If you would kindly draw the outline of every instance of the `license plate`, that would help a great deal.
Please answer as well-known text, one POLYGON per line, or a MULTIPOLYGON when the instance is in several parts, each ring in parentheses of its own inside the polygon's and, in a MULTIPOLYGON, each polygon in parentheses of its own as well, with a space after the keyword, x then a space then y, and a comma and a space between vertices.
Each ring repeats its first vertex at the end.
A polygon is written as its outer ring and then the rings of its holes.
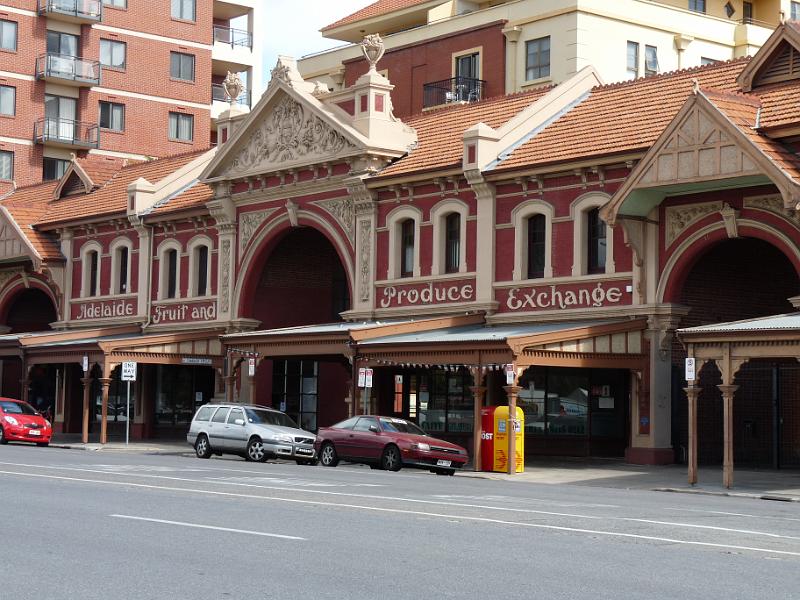
POLYGON ((441 459, 437 461, 437 466, 444 467, 450 467, 451 465, 451 461, 449 460, 441 460, 441 459))
POLYGON ((313 454, 313 449, 305 448, 296 448, 295 451, 296 454, 311 455, 313 454))
POLYGON ((42 433, 38 430, 30 430, 29 433, 30 436, 40 436, 41 434, 42 433))

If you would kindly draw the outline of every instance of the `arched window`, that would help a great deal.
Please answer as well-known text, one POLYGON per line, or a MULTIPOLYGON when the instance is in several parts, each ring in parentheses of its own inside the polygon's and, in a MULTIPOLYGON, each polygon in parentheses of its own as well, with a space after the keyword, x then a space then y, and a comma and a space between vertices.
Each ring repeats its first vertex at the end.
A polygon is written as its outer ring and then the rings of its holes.
POLYGON ((415 234, 416 224, 414 219, 406 219, 400 223, 400 277, 411 277, 414 275, 415 255, 415 234))
POLYGON ((450 213, 445 220, 445 273, 454 273, 460 271, 461 261, 461 215, 458 213, 450 213))
POLYGON ((131 246, 128 239, 123 237, 116 240, 111 244, 112 266, 111 273, 112 271, 111 293, 118 294, 126 294, 131 292, 131 246))
POLYGON ((527 279, 533 279, 545 277, 545 270, 547 251, 547 241, 546 237, 547 223, 547 217, 543 214, 535 214, 527 218, 527 279))
POLYGON ((98 295, 99 261, 99 252, 96 250, 92 250, 87 253, 87 267, 88 271, 87 290, 86 296, 93 297, 98 295))
POLYGON ((606 228, 605 222, 601 219, 599 207, 587 211, 586 218, 587 263, 587 274, 593 274, 604 273, 606 269, 607 241, 606 228))
POLYGON ((195 296, 204 296, 208 295, 209 266, 209 247, 206 245, 200 245, 194 248, 194 254, 195 296))
POLYGON ((165 260, 166 264, 164 268, 164 276, 166 277, 165 288, 165 297, 170 299, 177 298, 178 266, 178 251, 174 249, 168 249, 165 254, 165 260))

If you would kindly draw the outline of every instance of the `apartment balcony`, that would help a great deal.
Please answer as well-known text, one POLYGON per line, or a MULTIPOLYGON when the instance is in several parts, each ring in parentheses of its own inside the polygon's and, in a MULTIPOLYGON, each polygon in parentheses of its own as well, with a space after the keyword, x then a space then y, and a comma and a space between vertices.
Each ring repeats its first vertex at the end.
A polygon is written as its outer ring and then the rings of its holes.
POLYGON ((254 66, 256 59, 253 52, 253 35, 248 31, 215 25, 213 29, 212 66, 212 73, 218 75, 225 75, 228 71, 235 72, 240 72, 254 66))
POLYGON ((468 103, 478 101, 483 98, 485 84, 485 80, 463 77, 455 77, 449 79, 423 84, 423 108, 428 108, 455 103, 468 103))
POLYGON ((48 53, 38 57, 36 61, 36 78, 68 85, 80 87, 89 87, 99 85, 101 78, 101 66, 99 61, 82 59, 77 57, 52 53, 48 53))
POLYGON ((81 24, 87 24, 98 23, 102 21, 102 0, 38 0, 38 14, 44 16, 58 20, 81 24))
POLYGON ((44 118, 35 122, 34 131, 34 142, 53 147, 86 149, 99 147, 99 124, 78 121, 69 119, 51 118, 44 118))

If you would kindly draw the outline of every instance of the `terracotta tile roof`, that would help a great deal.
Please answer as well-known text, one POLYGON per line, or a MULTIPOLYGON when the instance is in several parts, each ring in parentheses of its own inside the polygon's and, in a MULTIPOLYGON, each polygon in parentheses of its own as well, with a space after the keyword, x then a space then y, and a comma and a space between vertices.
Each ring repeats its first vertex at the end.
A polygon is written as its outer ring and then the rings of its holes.
POLYGON ((78 164, 90 178, 95 185, 100 186, 107 182, 119 170, 125 165, 138 164, 124 159, 114 157, 95 155, 88 155, 87 157, 75 159, 78 164))
MULTIPOLYGON (((416 6, 430 1, 431 0, 377 0, 377 1, 337 21, 322 28, 322 32, 345 25, 350 24, 370 18, 387 14, 397 11, 416 6)), ((446 1, 442 0, 442 4, 446 1)))
POLYGON ((760 117, 759 126, 763 128, 779 127, 785 125, 796 125, 800 120, 800 102, 798 102, 798 81, 794 80, 757 88, 748 94, 756 96, 762 101, 763 107, 760 117))
POLYGON ((19 188, 4 200, 0 204, 7 209, 23 233, 43 260, 50 260, 62 258, 59 245, 55 236, 45 232, 35 230, 32 226, 42 218, 47 212, 49 202, 59 181, 51 181, 43 183, 19 188))
POLYGON ((191 185, 179 193, 158 204, 151 210, 149 214, 157 214, 159 215, 192 208, 202 207, 213 198, 213 192, 212 188, 196 180, 191 185))
POLYGON ((493 128, 498 128, 522 110, 550 91, 553 87, 545 87, 529 91, 490 99, 470 104, 448 106, 418 115, 405 120, 407 124, 415 129, 418 135, 418 144, 417 148, 382 171, 379 177, 390 177, 415 172, 458 165, 462 162, 463 145, 460 141, 465 130, 481 121, 493 128))
POLYGON ((750 58, 745 58, 621 83, 595 87, 587 99, 518 148, 505 160, 496 167, 497 171, 512 169, 534 165, 569 161, 589 157, 641 151, 651 146, 684 104, 693 87, 693 80, 697 79, 701 87, 712 88, 722 91, 734 91, 738 89, 736 78, 750 58))
POLYGON ((46 228, 59 223, 125 212, 127 205, 127 185, 140 178, 156 183, 208 150, 204 149, 142 163, 138 163, 121 168, 97 190, 88 195, 81 194, 62 198, 51 203, 46 214, 36 225, 46 228))
POLYGON ((763 153, 779 168, 796 180, 800 181, 800 159, 791 151, 779 142, 759 133, 755 128, 759 117, 758 112, 763 107, 758 98, 740 93, 727 93, 714 90, 702 90, 703 95, 721 112, 763 153))

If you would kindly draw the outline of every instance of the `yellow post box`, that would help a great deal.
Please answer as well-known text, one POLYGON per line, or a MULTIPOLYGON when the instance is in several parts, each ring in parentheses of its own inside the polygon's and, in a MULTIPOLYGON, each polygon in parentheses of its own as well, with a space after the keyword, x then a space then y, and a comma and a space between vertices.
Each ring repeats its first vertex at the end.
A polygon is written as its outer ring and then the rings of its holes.
MULTIPOLYGON (((508 465, 507 460, 508 456, 509 434, 509 406, 497 406, 494 411, 494 434, 493 472, 508 472, 508 465)), ((520 473, 524 471, 524 411, 517 405, 516 410, 516 419, 514 425, 516 440, 515 456, 516 472, 520 473)))

